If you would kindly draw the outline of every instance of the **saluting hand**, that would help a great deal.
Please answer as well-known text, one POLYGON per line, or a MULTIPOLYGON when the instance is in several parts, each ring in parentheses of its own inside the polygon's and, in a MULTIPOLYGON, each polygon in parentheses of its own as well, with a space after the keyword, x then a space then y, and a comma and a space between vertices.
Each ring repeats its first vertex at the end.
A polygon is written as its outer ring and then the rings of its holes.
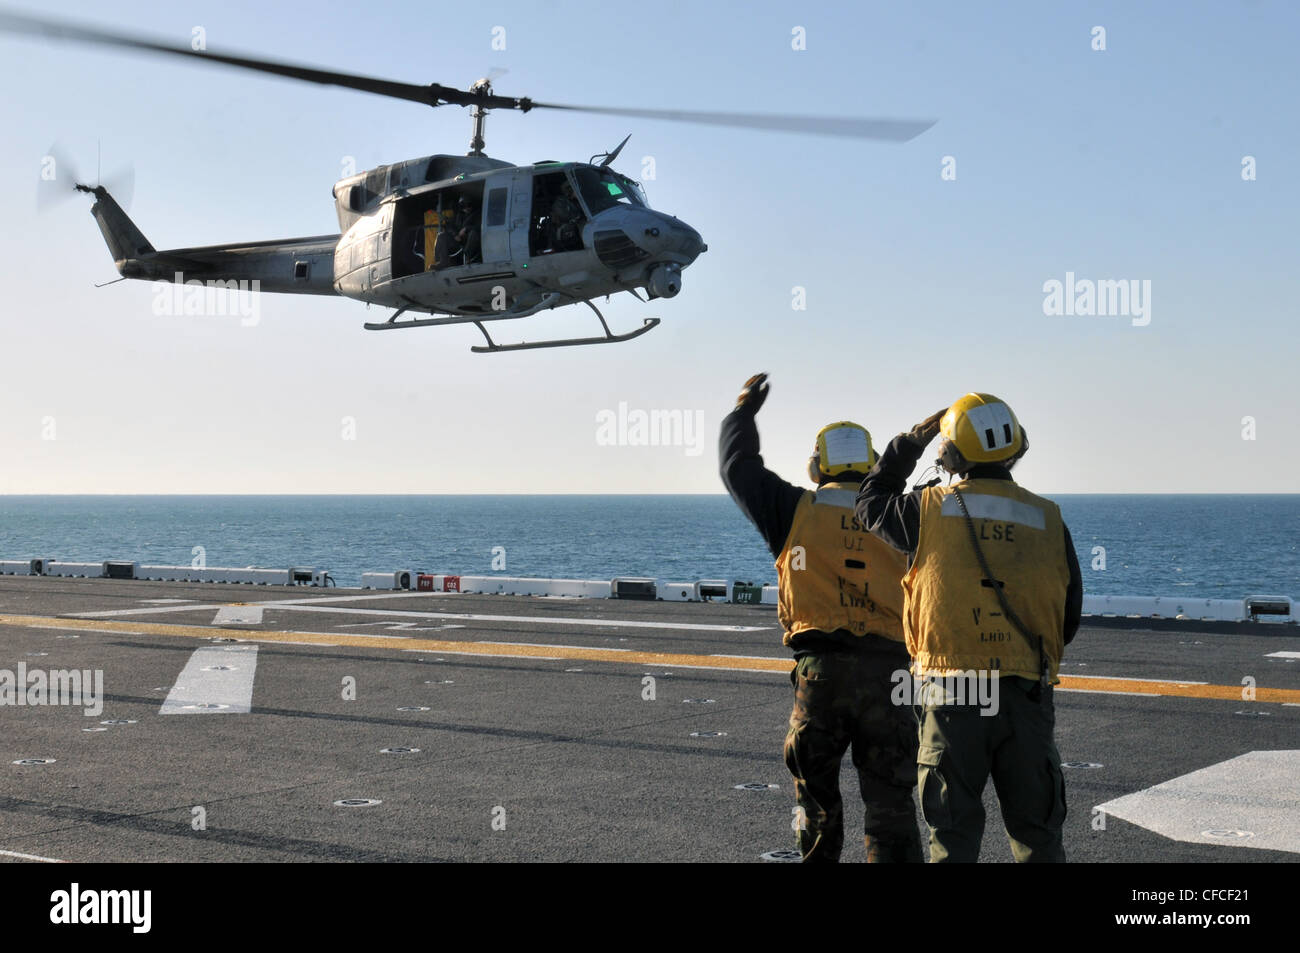
POLYGON ((945 407, 914 426, 907 435, 913 442, 922 447, 927 446, 939 432, 941 420, 949 408, 945 407))
POLYGON ((745 409, 752 413, 757 413, 767 398, 769 388, 767 384, 767 373, 759 373, 749 378, 745 383, 737 399, 736 410, 745 409))

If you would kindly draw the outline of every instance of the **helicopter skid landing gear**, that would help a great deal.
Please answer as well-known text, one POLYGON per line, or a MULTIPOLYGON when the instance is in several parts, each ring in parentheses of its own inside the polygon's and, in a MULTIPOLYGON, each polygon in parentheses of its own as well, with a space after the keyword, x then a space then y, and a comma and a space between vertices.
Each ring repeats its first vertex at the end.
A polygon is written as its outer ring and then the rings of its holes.
POLYGON ((522 342, 511 344, 496 344, 479 321, 474 322, 487 340, 486 346, 478 345, 470 347, 473 353, 489 353, 558 347, 577 346, 623 342, 639 337, 660 324, 661 320, 655 317, 645 318, 642 327, 623 334, 613 334, 599 309, 591 301, 584 301, 595 313, 604 331, 604 335, 580 338, 559 339, 535 342, 522 342))
POLYGON ((599 336, 506 344, 496 344, 483 326, 486 321, 511 320, 529 316, 542 310, 557 307, 559 296, 553 293, 547 295, 538 303, 520 313, 505 313, 480 316, 457 314, 436 318, 414 319, 399 321, 399 317, 409 309, 409 305, 398 310, 385 322, 365 323, 366 330, 382 330, 473 323, 483 334, 488 344, 472 346, 471 352, 483 353, 624 342, 642 335, 662 323, 659 318, 646 318, 642 327, 623 334, 612 333, 600 310, 590 301, 584 301, 593 311, 601 324, 605 335, 599 336))

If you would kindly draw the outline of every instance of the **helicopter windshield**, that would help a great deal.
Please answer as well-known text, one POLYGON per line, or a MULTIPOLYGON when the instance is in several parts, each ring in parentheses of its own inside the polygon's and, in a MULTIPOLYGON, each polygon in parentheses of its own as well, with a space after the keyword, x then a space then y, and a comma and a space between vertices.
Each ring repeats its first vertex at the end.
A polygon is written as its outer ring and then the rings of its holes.
POLYGON ((590 166, 581 166, 572 169, 582 198, 592 216, 618 205, 648 207, 644 192, 638 183, 608 168, 603 169, 590 166))

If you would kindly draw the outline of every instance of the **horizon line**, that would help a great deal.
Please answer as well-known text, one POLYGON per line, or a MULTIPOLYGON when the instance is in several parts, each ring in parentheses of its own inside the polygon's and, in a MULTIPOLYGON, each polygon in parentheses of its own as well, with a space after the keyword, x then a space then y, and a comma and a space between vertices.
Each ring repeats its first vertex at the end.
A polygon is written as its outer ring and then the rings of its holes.
MULTIPOLYGON (((525 497, 584 496, 650 496, 673 497, 708 496, 730 498, 726 491, 693 491, 671 492, 637 491, 580 491, 524 492, 507 490, 491 492, 426 491, 420 492, 361 492, 303 493, 264 491, 246 492, 204 492, 182 493, 47 492, 43 493, 0 492, 0 499, 9 498, 111 497, 134 498, 160 497, 173 498, 227 497, 281 497, 304 498, 339 497, 472 497, 495 496, 525 497)), ((1030 491, 1045 496, 1299 496, 1300 492, 1270 491, 1146 491, 1030 491)))

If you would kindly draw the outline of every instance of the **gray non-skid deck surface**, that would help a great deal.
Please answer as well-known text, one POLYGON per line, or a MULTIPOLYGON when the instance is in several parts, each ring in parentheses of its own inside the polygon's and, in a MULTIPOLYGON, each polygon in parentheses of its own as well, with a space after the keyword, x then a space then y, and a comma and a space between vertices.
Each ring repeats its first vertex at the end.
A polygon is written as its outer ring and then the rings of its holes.
MULTIPOLYGON (((0 669, 101 669, 106 699, 96 718, 75 707, 0 707, 0 861, 22 854, 69 861, 348 860, 425 861, 758 861, 763 853, 791 847, 792 790, 780 753, 793 692, 785 673, 663 665, 638 653, 708 656, 787 658, 772 607, 427 594, 0 576, 0 669), (213 624, 222 605, 260 603, 262 621, 213 624), (443 642, 504 643, 484 654, 453 654, 443 642), (292 644, 274 640, 274 632, 314 633, 292 644), (581 657, 589 649, 622 649, 621 656, 581 657), (377 799, 371 806, 335 806, 345 799, 377 799), (745 783, 776 785, 772 790, 736 790, 745 783)), ((1275 702, 1063 692, 1058 695, 1058 743, 1064 761, 1102 765, 1068 768, 1067 851, 1073 861, 1295 861, 1294 817, 1300 802, 1300 707, 1275 702), (1102 831, 1092 809, 1108 804, 1102 831)), ((1297 634, 1208 634, 1189 626, 1162 632, 1084 627, 1069 651, 1062 675, 1182 681, 1300 690, 1300 661, 1273 653, 1300 652, 1297 634)), ((850 767, 843 774, 848 834, 844 860, 863 860, 857 782, 850 767)), ((990 784, 983 861, 1011 860, 990 784)), ((257 618, 243 609, 220 618, 257 618)))

